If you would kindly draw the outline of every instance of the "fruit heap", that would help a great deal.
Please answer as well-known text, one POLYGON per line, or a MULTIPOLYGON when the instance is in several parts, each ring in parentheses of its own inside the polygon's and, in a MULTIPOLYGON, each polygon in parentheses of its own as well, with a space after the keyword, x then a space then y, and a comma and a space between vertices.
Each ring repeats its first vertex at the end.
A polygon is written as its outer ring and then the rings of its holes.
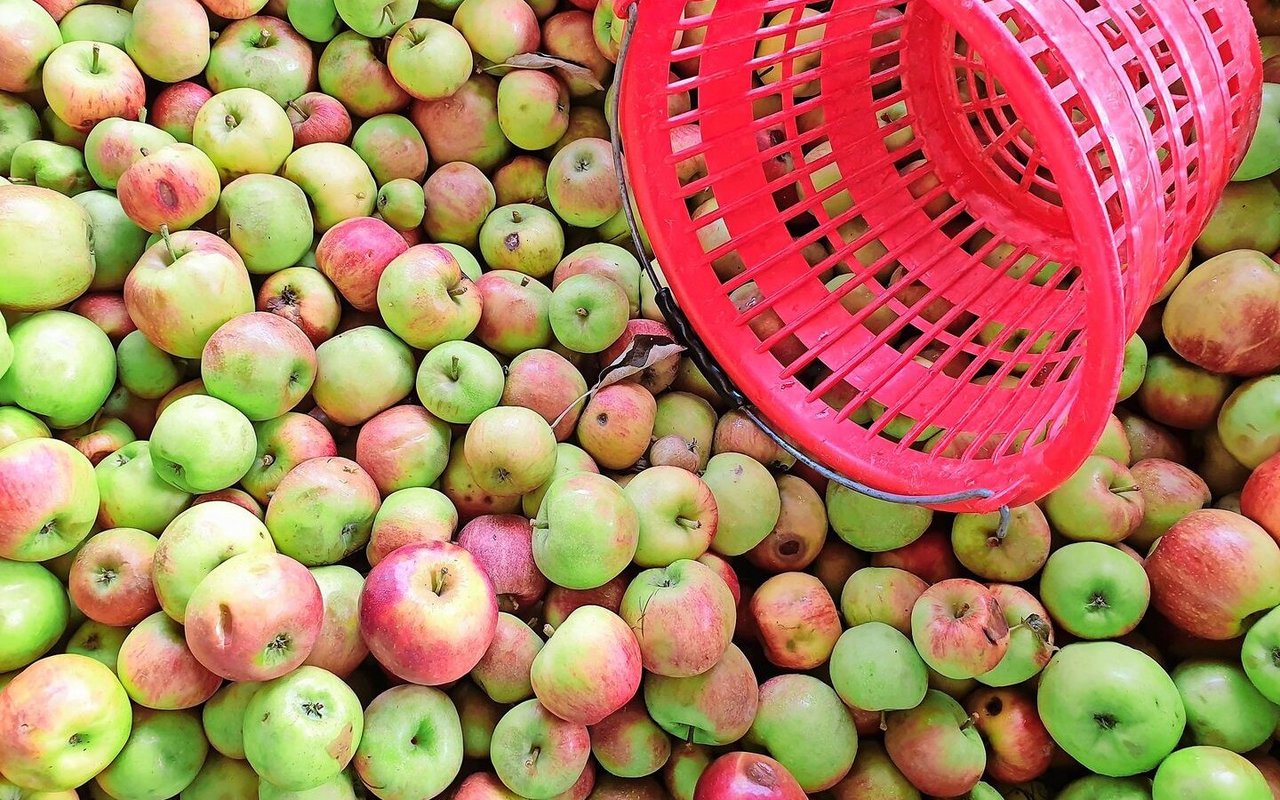
POLYGON ((0 0, 0 388, 0 799, 231 800, 662 798, 717 800, 996 798, 1264 800, 1280 796, 1280 764, 1268 752, 1280 710, 1280 304, 1280 191, 1272 181, 1279 86, 1268 86, 1263 126, 1246 166, 1127 353, 1123 402, 1094 457, 1043 502, 1016 508, 1006 537, 996 538, 996 515, 945 515, 867 498, 816 479, 714 391, 670 335, 629 242, 603 108, 622 29, 609 3, 584 0, 134 0, 112 5, 69 0, 0 0))

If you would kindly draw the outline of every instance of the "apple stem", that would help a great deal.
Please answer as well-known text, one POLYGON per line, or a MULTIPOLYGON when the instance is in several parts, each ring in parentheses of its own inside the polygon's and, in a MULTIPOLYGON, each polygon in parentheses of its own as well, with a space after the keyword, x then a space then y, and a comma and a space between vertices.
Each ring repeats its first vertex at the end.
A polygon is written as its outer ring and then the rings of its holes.
POLYGON ((448 567, 441 569, 439 572, 433 575, 432 584, 432 592, 439 595, 444 587, 445 581, 448 576, 448 567))
POLYGON ((458 356, 452 356, 448 374, 450 379, 451 380, 456 382, 460 376, 460 364, 458 356))
POLYGON ((309 119, 310 114, 292 100, 288 100, 286 104, 287 107, 297 113, 304 121, 309 119))
POLYGON ((147 116, 147 110, 145 106, 139 108, 137 121, 145 124, 147 116))
POLYGON ((169 229, 167 225, 161 225, 160 234, 172 261, 175 262, 179 257, 172 244, 169 229))
POLYGON ((576 309, 576 314, 580 317, 585 318, 589 316, 589 311, 585 308, 580 307, 576 309))
POLYGON ((521 213, 517 210, 513 210, 511 213, 511 218, 513 223, 519 223, 523 222, 523 217, 521 213))
POLYGON ((139 150, 140 154, 144 157, 148 156, 150 153, 150 149, 146 147, 140 147, 139 150))
POLYGON ((230 129, 234 129, 238 124, 236 118, 231 114, 227 114, 224 118, 224 125, 230 129))
POLYGON ((700 529, 701 523, 697 520, 691 519, 684 517, 677 517, 676 522, 683 527, 690 530, 695 530, 700 529))
POLYGON ((98 43, 92 44, 91 73, 98 74, 99 70, 99 65, 100 47, 98 43))
POLYGON ((554 634, 555 630, 554 626, 548 623, 543 625, 542 630, 543 633, 546 638, 550 638, 554 634))
POLYGON ((452 297, 459 297, 467 293, 468 289, 464 286, 460 285, 452 288, 448 290, 448 294, 452 297))
POLYGON ((885 711, 881 711, 879 715, 879 729, 882 731, 887 731, 888 728, 887 723, 887 714, 885 711))
POLYGON ((259 34, 259 36, 254 43, 254 47, 262 48, 266 47, 270 44, 271 36, 270 30, 266 28, 261 28, 259 34))
POLYGON ((549 523, 543 520, 535 519, 531 521, 531 526, 536 529, 545 529, 549 528, 549 523))
POLYGON ((964 731, 974 726, 977 721, 977 714, 970 714, 960 726, 959 730, 964 731))
POLYGON ((1119 487, 1111 490, 1115 494, 1122 494, 1141 490, 1139 486, 1135 484, 1119 487))
POLYGON ((534 747, 525 761, 527 767, 532 767, 536 765, 540 752, 540 748, 534 747))

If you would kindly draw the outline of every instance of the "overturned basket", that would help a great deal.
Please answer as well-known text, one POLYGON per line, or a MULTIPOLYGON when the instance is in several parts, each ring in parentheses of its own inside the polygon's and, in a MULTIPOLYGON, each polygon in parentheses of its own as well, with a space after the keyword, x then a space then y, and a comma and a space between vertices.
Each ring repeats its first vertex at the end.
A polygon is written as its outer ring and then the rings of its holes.
POLYGON ((1090 453, 1114 405, 1125 342, 1204 224, 1245 150, 1258 113, 1261 68, 1258 47, 1243 0, 792 0, 617 0, 615 12, 625 19, 614 136, 622 176, 670 286, 658 300, 704 372, 794 454, 832 479, 877 497, 959 511, 989 511, 1038 499, 1071 474, 1090 453))

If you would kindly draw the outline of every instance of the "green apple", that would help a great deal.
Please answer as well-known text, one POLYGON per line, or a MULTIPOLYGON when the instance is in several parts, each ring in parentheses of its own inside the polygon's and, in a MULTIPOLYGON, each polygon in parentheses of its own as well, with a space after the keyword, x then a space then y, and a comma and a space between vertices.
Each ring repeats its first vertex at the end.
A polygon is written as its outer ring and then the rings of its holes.
POLYGON ((664 567, 680 559, 696 559, 707 551, 717 528, 718 513, 715 497, 710 487, 693 472, 673 466, 658 466, 646 469, 635 475, 624 489, 638 511, 640 527, 635 562, 640 567, 664 567))
POLYGON ((556 455, 556 438, 547 421, 535 411, 517 406, 499 406, 482 412, 467 429, 464 445, 465 456, 477 483, 484 490, 502 496, 520 495, 533 490, 549 479, 554 470, 556 455))
POLYGON ((1244 159, 1232 177, 1232 181, 1247 181, 1265 177, 1270 175, 1280 168, 1280 119, 1280 85, 1264 83, 1262 89, 1262 100, 1260 113, 1255 133, 1244 159))
POLYGON ((989 589, 999 605, 1010 632, 1008 649, 994 669, 976 677, 980 683, 995 687, 1012 686, 1028 680, 1038 674, 1049 661, 1055 651, 1053 629, 1046 610, 1037 598, 1025 589, 1009 584, 995 584, 989 589))
MULTIPOLYGON (((611 610, 597 605, 585 605, 573 610, 551 634, 545 646, 536 652, 529 674, 533 692, 544 706, 559 718, 587 725, 594 725, 624 706, 635 696, 642 678, 641 653, 635 634, 626 622, 611 610)), ((491 693, 492 699, 501 700, 491 693)))
POLYGON ((437 796, 451 784, 461 770, 464 755, 463 726, 453 701, 439 689, 404 684, 385 691, 370 703, 364 714, 364 732, 355 755, 354 767, 361 779, 380 800, 416 800, 437 796))
MULTIPOLYGON (((445 22, 426 18, 411 20, 398 29, 387 48, 387 62, 392 75, 409 94, 419 100, 429 101, 451 97, 469 79, 473 66, 472 51, 467 41, 457 29, 445 22)), ((348 5, 356 0, 344 0, 348 5)))
POLYGON ((409 178, 394 178, 380 187, 376 204, 377 213, 391 226, 400 231, 412 230, 422 223, 425 211, 425 196, 421 183, 409 178))
POLYGON ((129 443, 102 460, 94 469, 100 496, 98 522, 105 527, 134 528, 158 535, 191 503, 191 494, 170 484, 158 475, 153 464, 149 441, 139 440, 129 443))
POLYGON ((312 394, 317 406, 336 424, 351 426, 361 424, 406 397, 414 387, 414 360, 412 352, 406 344, 385 329, 373 326, 362 326, 345 332, 322 343, 316 350, 318 368, 312 394))
POLYGON ((316 787, 341 773, 351 761, 362 736, 364 720, 359 699, 348 685, 328 671, 316 667, 302 666, 290 673, 263 684, 250 700, 245 712, 244 743, 246 759, 264 780, 284 789, 300 791, 316 787))
POLYGON ((1078 779, 1069 784, 1056 796, 1056 800, 1151 800, 1151 789, 1150 780, 1145 778, 1114 778, 1096 775, 1089 775, 1078 779))
POLYGON ((92 620, 87 620, 76 629, 68 639, 64 649, 66 653, 80 655, 94 659, 115 672, 117 667, 118 654, 130 629, 104 625, 92 620))
POLYGON ((123 749, 111 764, 95 777, 96 784, 116 800, 166 800, 177 795, 193 781, 203 765, 208 751, 208 744, 195 711, 158 711, 135 706, 131 731, 123 749))
POLYGON ((322 233, 345 219, 368 216, 374 212, 377 195, 377 185, 368 167, 355 151, 345 145, 329 142, 319 142, 301 147, 288 156, 280 174, 300 187, 307 195, 313 207, 316 232, 322 233))
POLYGON ((1232 456, 1244 466, 1255 469, 1265 460, 1280 451, 1280 395, 1280 374, 1245 381, 1229 396, 1218 417, 1217 430, 1224 446, 1232 456))
POLYGON ((13 359, 13 345, 8 333, 7 324, 0 315, 0 379, 11 366, 13 359))
POLYGON ((624 290, 611 280, 593 274, 579 274, 564 280, 553 292, 549 310, 550 325, 558 341, 570 350, 580 353, 598 353, 608 348, 625 331, 629 315, 629 302, 624 290))
POLYGON ((5 19, 6 36, 5 43, 5 72, 0 77, 0 91, 22 93, 41 89, 41 70, 47 57, 64 42, 56 22, 45 9, 31 0, 4 0, 0 5, 0 13, 5 19))
POLYGON ((227 239, 241 256, 249 272, 255 274, 269 274, 298 264, 312 247, 314 236, 313 221, 307 197, 297 185, 276 175, 256 174, 239 177, 224 188, 215 211, 217 229, 227 231, 227 239))
POLYGON ((129 219, 115 195, 108 191, 94 190, 78 194, 74 200, 88 212, 93 239, 93 249, 95 261, 95 272, 90 288, 96 290, 113 290, 122 288, 129 272, 145 250, 148 234, 129 219))
POLYGON ((890 502, 868 496, 847 488, 833 481, 829 483, 826 492, 827 513, 832 528, 841 539, 858 549, 869 552, 882 552, 899 548, 915 541, 927 530, 933 519, 933 511, 925 507, 890 502))
POLYGON ((532 518, 536 516, 548 488, 560 477, 583 472, 599 473, 599 468, 587 453, 576 445, 560 442, 556 449, 556 465, 550 478, 537 488, 521 496, 521 507, 526 517, 532 518))
POLYGON ((72 127, 54 113, 52 109, 46 106, 40 113, 43 129, 48 132, 47 138, 57 144, 70 147, 80 151, 83 147, 88 134, 72 127))
POLYGON ((914 785, 929 795, 952 797, 968 792, 977 784, 986 767, 987 757, 982 739, 963 707, 948 695, 936 690, 930 690, 921 704, 914 709, 891 712, 886 718, 885 748, 893 762, 914 785))
POLYGON ((280 169, 293 149, 293 131, 288 116, 280 105, 264 92, 251 88, 235 88, 215 94, 200 109, 195 118, 192 143, 206 153, 215 165, 224 184, 248 174, 273 174, 280 169))
POLYGON ((354 116, 368 118, 381 114, 399 111, 409 104, 411 98, 395 81, 381 58, 382 51, 378 43, 349 30, 344 30, 329 41, 320 57, 317 70, 319 85, 322 92, 335 98, 354 116))
POLYGON ((361 35, 372 38, 379 38, 389 36, 413 17, 417 9, 416 0, 333 0, 338 14, 346 25, 361 35))
POLYGON ((1056 624, 1076 637, 1087 639, 1112 639, 1121 637, 1134 629, 1146 613, 1151 595, 1150 583, 1141 564, 1129 555, 1112 546, 1096 542, 1077 542, 1058 549, 1049 558, 1042 571, 1039 595, 1056 624))
POLYGON ((852 769, 830 794, 843 800, 853 800, 863 798, 876 798, 880 800, 921 800, 921 794, 907 779, 888 756, 883 747, 877 740, 872 739, 861 742, 852 769))
POLYGON ((1145 510, 1145 500, 1129 469, 1118 461, 1097 455, 1090 457, 1064 482, 1044 499, 1041 505, 1054 531, 1067 539, 1111 543, 1123 541, 1140 526, 1145 510))
POLYGON ((132 25, 132 13, 124 9, 98 5, 85 5, 74 8, 67 12, 59 22, 59 28, 64 42, 79 41, 94 41, 108 44, 124 50, 126 37, 132 25))
POLYGON ((1144 340, 1135 333, 1127 342, 1124 350, 1123 367, 1117 402, 1127 399, 1137 392, 1145 377, 1148 359, 1148 349, 1144 340))
POLYGON ((217 753, 211 753, 197 776, 186 789, 180 793, 179 800, 251 800, 259 795, 260 779, 251 766, 244 761, 227 758, 217 753))
POLYGON ((730 645, 719 660, 709 669, 699 674, 686 677, 661 676, 653 673, 645 674, 643 688, 645 705, 651 717, 667 732, 680 740, 711 745, 723 745, 737 741, 749 730, 758 710, 759 694, 754 671, 746 657, 736 645, 730 645))
POLYGON ((47 425, 37 417, 26 411, 15 406, 0 406, 0 451, 9 445, 26 439, 49 438, 51 433, 47 425))
POLYGON ((248 472, 256 455, 256 440, 251 422, 239 410, 222 400, 204 395, 190 395, 174 402, 161 413, 152 432, 150 451, 157 473, 166 481, 180 490, 192 493, 214 492, 234 485, 248 472))
POLYGON ((201 376, 208 394, 230 404, 252 421, 274 419, 294 408, 310 391, 315 379, 317 364, 315 349, 300 328, 289 321, 270 313, 256 312, 234 318, 223 325, 210 337, 203 350, 201 361, 201 376))
POLYGON ((262 684, 257 681, 228 682, 202 706, 201 724, 209 745, 219 753, 229 758, 245 759, 243 734, 246 708, 262 684))
POLYGON ((1186 724, 1186 714, 1178 689, 1159 664, 1140 651, 1115 642, 1089 642, 1069 645, 1058 652, 1041 674, 1037 698, 1040 716, 1053 740, 1091 772, 1112 777, 1125 777, 1153 770, 1177 745, 1186 724))
POLYGON ((47 652, 61 637, 67 626, 69 614, 69 604, 66 592, 56 577, 41 565, 0 559, 0 672, 7 672, 23 668, 47 652))
POLYGON ((478 233, 479 251, 490 268, 496 270, 513 270, 537 278, 552 274, 563 255, 565 242, 563 226, 551 211, 529 204, 516 204, 497 208, 488 215, 478 233))
POLYGON ((1241 658, 1245 672, 1258 691, 1272 703, 1280 703, 1280 611, 1272 610, 1263 616, 1249 628, 1244 637, 1241 658))
POLYGON ((356 784, 349 769, 317 786, 303 791, 294 791, 281 788, 263 780, 259 789, 258 800, 358 800, 363 794, 357 795, 356 784))
POLYGON ((1205 228, 1195 241, 1195 252, 1203 259, 1243 249, 1260 251, 1267 254, 1275 252, 1280 244, 1280 189, 1267 178, 1251 181, 1230 183, 1224 190, 1205 228))
MULTIPOLYGON (((464 756, 469 759, 488 759, 490 752, 492 734, 505 709, 494 702, 471 682, 461 681, 455 686, 450 695, 460 719, 462 743, 464 756)), ((358 751, 357 764, 360 756, 358 751)), ((366 731, 366 738, 370 735, 366 731)))
POLYGON ((1153 800, 1261 800, 1269 800, 1273 795, 1263 774, 1244 757, 1225 749, 1213 747, 1198 746, 1185 748, 1174 753, 1164 760, 1156 771, 1152 785, 1153 800))
POLYGON ((1280 707, 1265 698, 1253 685, 1239 666, 1222 661, 1198 659, 1181 662, 1171 673, 1183 701, 1192 742, 1245 753, 1268 742, 1280 721, 1280 707))
POLYGON ((633 559, 639 536, 638 515, 632 502, 615 482, 605 476, 585 472, 565 476, 554 481, 547 490, 533 525, 533 555, 538 568, 555 584, 571 589, 589 589, 601 586, 621 573, 633 559), (589 518, 580 511, 587 508, 593 509, 589 518))
POLYGON ((831 655, 830 666, 832 685, 847 705, 867 711, 899 710, 913 708, 922 701, 928 689, 928 675, 925 665, 908 637, 897 629, 881 622, 867 622, 846 630, 840 637, 831 655))
POLYGON ((26 142, 38 139, 40 135, 40 120, 33 107, 19 96, 0 93, 0 174, 9 176, 12 156, 17 147, 26 142))
POLYGON ((590 760, 590 739, 586 726, 557 718, 535 699, 530 699, 510 709, 497 724, 492 737, 491 758, 496 773, 505 786, 519 796, 547 800, 568 790, 575 784, 590 760))
POLYGON ((265 92, 282 107, 311 89, 316 81, 315 59, 308 42, 283 20, 276 17, 263 15, 239 19, 223 29, 210 51, 205 76, 209 88, 216 93, 235 88, 248 87, 265 92))
POLYGON ((858 748, 858 738, 852 715, 832 688, 815 677, 798 674, 787 674, 770 679, 760 686, 759 708, 746 739, 749 743, 761 746, 793 775, 806 793, 816 793, 832 788, 846 775, 854 763, 858 748))
POLYGON ((462 340, 441 343, 427 352, 419 365, 416 381, 417 396, 424 407, 434 415, 447 422, 457 424, 471 424, 481 413, 497 406, 502 396, 505 378, 502 366, 491 352, 476 344, 462 340))
POLYGON ((31 186, 0 186, 0 218, 5 222, 0 228, 0 308, 18 311, 36 311, 59 307, 72 301, 88 288, 94 276, 94 260, 89 216, 82 206, 52 190, 31 186))
POLYGON ((337 12, 334 0, 291 0, 286 7, 287 19, 295 30, 310 41, 323 44, 329 42, 343 30, 343 23, 337 12))
POLYGON ((553 73, 535 70, 515 69, 503 76, 499 83, 497 97, 498 121, 505 136, 518 148, 533 151, 553 146, 568 129, 569 94, 566 88, 553 73))
POLYGON ((717 553, 728 556, 742 555, 760 543, 776 527, 781 511, 781 500, 776 482, 765 467, 749 456, 728 452, 715 455, 708 462, 703 479, 714 495, 719 512, 719 519, 711 547, 717 553))
POLYGON ((301 463, 285 476, 272 494, 266 515, 266 523, 278 550, 308 566, 334 565, 366 545, 380 500, 378 487, 368 473, 355 462, 344 458, 312 458, 301 463))
POLYGON ((575 227, 594 228, 605 223, 622 210, 622 198, 615 169, 612 145, 606 138, 584 137, 563 145, 549 163, 546 181, 546 193, 552 208, 566 223, 575 227))
POLYGON ((462 275, 461 266, 449 252, 438 246, 429 244, 411 247, 390 261, 379 278, 377 292, 377 307, 387 327, 412 347, 428 350, 444 342, 465 339, 474 331, 481 320, 482 294, 473 283, 462 275))
POLYGON ((82 785, 107 767, 123 748, 130 734, 131 713, 128 695, 110 669, 94 659, 78 655, 62 654, 42 659, 16 676, 0 693, 0 769, 5 777, 28 789, 49 792, 64 791, 82 785))
POLYGON ((179 363, 171 356, 151 343, 141 331, 135 330, 125 336, 116 348, 117 371, 120 384, 135 396, 145 399, 159 399, 182 382, 183 375, 179 363))
POLYGON ((204 8, 195 0, 137 0, 133 10, 132 24, 125 38, 124 48, 145 75, 163 83, 175 83, 199 75, 209 62, 211 37, 209 17, 204 8))
POLYGON ((105 333, 87 318, 64 311, 44 311, 26 317, 13 326, 9 333, 13 348, 13 362, 0 379, 0 396, 46 419, 52 428, 73 428, 90 420, 109 395, 115 380, 116 364, 115 351, 105 333))
POLYGON ((183 622, 190 596, 200 582, 216 567, 233 556, 248 553, 274 553, 275 546, 265 525, 252 513, 232 503, 219 501, 198 504, 179 514, 160 536, 155 556, 152 578, 158 599, 165 612, 176 621, 183 622))

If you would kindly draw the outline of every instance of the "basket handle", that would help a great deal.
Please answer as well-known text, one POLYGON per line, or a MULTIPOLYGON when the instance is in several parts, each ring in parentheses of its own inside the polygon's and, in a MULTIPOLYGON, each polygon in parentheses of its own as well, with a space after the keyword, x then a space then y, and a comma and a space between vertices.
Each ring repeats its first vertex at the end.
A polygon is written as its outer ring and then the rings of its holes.
MULTIPOLYGON (((835 471, 815 460, 782 436, 737 387, 712 357, 678 305, 670 288, 662 285, 644 247, 632 202, 633 197, 627 175, 620 125, 621 88, 624 72, 623 67, 635 28, 634 24, 626 24, 615 71, 616 80, 619 84, 612 115, 609 121, 616 177, 623 200, 622 208, 640 264, 656 289, 656 301, 676 338, 685 346, 688 354, 713 388, 744 413, 780 447, 799 462, 830 481, 874 499, 901 504, 933 506, 992 497, 994 490, 982 488, 937 495, 905 495, 879 490, 835 471)), ((1001 541, 1006 537, 1011 519, 1011 508, 1006 504, 999 507, 999 522, 994 536, 1001 541)), ((629 19, 639 0, 600 0, 613 3, 614 13, 624 19, 629 19)))

